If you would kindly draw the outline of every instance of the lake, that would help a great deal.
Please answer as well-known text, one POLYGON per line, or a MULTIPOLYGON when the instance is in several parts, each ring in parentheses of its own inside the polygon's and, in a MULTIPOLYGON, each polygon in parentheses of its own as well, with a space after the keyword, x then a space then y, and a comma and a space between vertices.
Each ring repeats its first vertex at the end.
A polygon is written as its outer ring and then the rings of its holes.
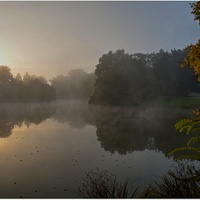
POLYGON ((174 148, 184 146, 188 138, 185 134, 178 133, 174 128, 174 124, 181 119, 192 115, 191 109, 180 109, 156 107, 113 108, 93 106, 88 106, 87 102, 77 101, 69 101, 65 102, 28 104, 0 104, 0 164, 1 168, 0 177, 0 198, 27 197, 45 197, 49 198, 54 197, 78 197, 77 190, 82 181, 81 179, 88 171, 98 169, 101 171, 106 170, 116 175, 118 180, 123 182, 128 177, 130 186, 134 188, 138 186, 143 189, 155 180, 159 180, 160 176, 167 172, 174 163, 173 157, 168 157, 168 152, 174 148))

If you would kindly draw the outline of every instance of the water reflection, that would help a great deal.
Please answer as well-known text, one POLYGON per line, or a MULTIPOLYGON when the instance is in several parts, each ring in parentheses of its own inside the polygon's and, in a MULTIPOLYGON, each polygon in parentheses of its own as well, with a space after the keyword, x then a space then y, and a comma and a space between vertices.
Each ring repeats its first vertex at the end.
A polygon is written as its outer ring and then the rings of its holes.
POLYGON ((96 133, 101 145, 106 151, 110 151, 112 154, 116 151, 120 154, 125 154, 130 153, 134 151, 142 151, 146 149, 152 150, 156 150, 161 151, 167 156, 169 151, 180 146, 180 147, 185 145, 188 139, 186 135, 178 133, 175 129, 174 126, 175 123, 184 117, 187 117, 190 112, 189 110, 166 108, 157 108, 153 107, 149 108, 128 108, 124 109, 118 108, 109 109, 111 108, 93 107, 92 109, 95 119, 97 129, 96 133))
POLYGON ((42 122, 48 118, 50 118, 55 112, 55 106, 48 104, 41 103, 33 104, 28 103, 26 104, 20 104, 17 103, 13 104, 1 104, 0 107, 0 137, 3 138, 8 137, 12 134, 12 130, 13 130, 15 126, 21 127, 23 123, 27 126, 27 129, 31 124, 35 124, 38 125, 42 122))
POLYGON ((79 185, 81 178, 87 170, 98 168, 101 170, 106 170, 111 171, 118 176, 120 181, 124 181, 125 178, 130 177, 130 183, 135 187, 143 187, 157 176, 167 171, 172 163, 174 158, 167 159, 165 155, 172 149, 179 145, 181 146, 186 143, 187 139, 185 135, 174 131, 174 123, 191 113, 190 110, 178 110, 163 108, 114 108, 96 107, 88 106, 87 102, 71 101, 73 102, 58 102, 46 104, 8 104, 0 105, 0 129, 1 145, 0 152, 2 156, 0 157, 1 169, 1 179, 4 180, 1 185, 1 197, 78 197, 75 192, 79 185), (10 136, 7 140, 3 138, 10 136))
POLYGON ((83 128, 87 125, 95 125, 93 116, 89 109, 88 103, 87 101, 73 100, 71 101, 66 101, 68 102, 63 101, 59 102, 56 103, 56 112, 53 116, 52 118, 60 123, 63 123, 68 122, 69 125, 73 128, 79 128, 79 129, 83 128))
POLYGON ((94 125, 94 120, 93 116, 88 107, 87 102, 79 101, 66 101, 68 102, 61 101, 63 102, 49 103, 33 103, 35 104, 30 103, 24 104, 19 103, 11 104, 0 104, 0 138, 8 137, 12 134, 12 130, 13 130, 15 126, 21 127, 24 122, 27 128, 32 124, 38 125, 42 122, 49 118, 51 118, 59 123, 63 123, 68 122, 71 127, 80 129, 85 127, 87 124, 94 125))
POLYGON ((63 123, 67 122, 72 128, 77 128, 81 129, 88 125, 92 125, 96 126, 96 134, 102 148, 112 153, 117 152, 120 154, 126 154, 135 151, 142 151, 146 149, 159 151, 163 152, 166 156, 169 151, 179 146, 184 146, 188 139, 186 135, 176 132, 174 128, 174 124, 181 119, 191 114, 190 110, 163 108, 157 108, 153 107, 149 108, 109 108, 94 106, 88 106, 87 102, 75 101, 67 102, 29 104, 5 104, 0 106, 0 138, 10 137, 15 126, 20 126, 24 123, 28 128, 32 123, 37 125, 49 118, 51 118, 59 123, 63 123))

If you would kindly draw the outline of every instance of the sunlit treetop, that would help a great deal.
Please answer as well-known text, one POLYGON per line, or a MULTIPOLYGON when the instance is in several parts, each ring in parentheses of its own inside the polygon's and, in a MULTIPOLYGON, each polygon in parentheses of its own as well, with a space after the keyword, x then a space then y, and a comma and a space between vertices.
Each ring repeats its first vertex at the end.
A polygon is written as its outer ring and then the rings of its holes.
POLYGON ((194 69, 196 76, 197 74, 198 80, 199 82, 200 80, 200 40, 198 40, 198 42, 196 44, 192 45, 192 44, 187 47, 186 50, 189 50, 188 57, 186 57, 184 58, 184 62, 182 63, 182 67, 189 66, 189 67, 194 69))
MULTIPOLYGON (((189 66, 189 67, 194 69, 196 75, 197 75, 199 83, 200 81, 200 40, 197 40, 199 41, 195 44, 192 44, 185 48, 187 49, 184 49, 189 51, 188 55, 189 56, 185 58, 183 64, 182 62, 182 67, 189 66)), ((194 20, 198 20, 200 26, 200 1, 197 1, 199 2, 191 3, 192 12, 191 12, 194 16, 194 20)))
POLYGON ((194 20, 198 20, 199 22, 199 26, 200 24, 200 1, 199 1, 195 3, 191 3, 191 5, 192 9, 193 9, 191 13, 193 14, 195 18, 194 19, 194 20))

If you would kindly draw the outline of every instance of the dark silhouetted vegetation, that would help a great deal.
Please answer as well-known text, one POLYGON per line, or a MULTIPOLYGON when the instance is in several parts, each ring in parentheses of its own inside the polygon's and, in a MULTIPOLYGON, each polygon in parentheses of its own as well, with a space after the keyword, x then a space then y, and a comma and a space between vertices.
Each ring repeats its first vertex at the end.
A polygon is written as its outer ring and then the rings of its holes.
POLYGON ((90 99, 89 103, 93 104, 110 105, 137 105, 150 100, 165 97, 174 97, 187 96, 191 92, 198 92, 199 89, 197 81, 191 69, 181 69, 180 65, 187 53, 187 51, 177 50, 171 50, 171 52, 165 52, 161 50, 157 53, 145 54, 139 53, 130 55, 124 52, 124 50, 118 50, 115 52, 109 51, 108 53, 103 55, 99 60, 99 64, 96 65, 95 75, 97 76, 94 92, 90 99))
POLYGON ((171 170, 169 170, 167 174, 161 177, 161 180, 158 182, 156 181, 148 186, 148 188, 139 193, 137 189, 131 190, 128 184, 128 180, 123 183, 117 182, 116 176, 115 176, 107 171, 100 172, 97 168, 96 172, 92 170, 86 173, 86 176, 81 179, 83 180, 82 185, 78 188, 78 193, 81 197, 92 198, 139 198, 198 198, 200 195, 200 188, 199 184, 200 178, 200 173, 199 169, 197 169, 192 165, 184 164, 179 162, 178 166, 171 170))
POLYGON ((84 176, 82 179, 83 181, 81 186, 79 187, 78 192, 79 195, 86 198, 127 198, 127 197, 131 198, 135 196, 137 191, 137 189, 130 194, 129 195, 128 185, 128 181, 126 181, 122 184, 118 182, 117 181, 116 176, 115 176, 107 171, 106 170, 102 172, 98 169, 95 171, 92 170, 87 173, 85 178, 84 176))
MULTIPOLYGON (((184 58, 184 62, 182 63, 182 67, 186 67, 186 66, 191 68, 194 69, 195 73, 198 77, 199 82, 200 80, 200 47, 200 38, 196 44, 192 44, 187 47, 186 48, 187 51, 189 51, 188 55, 184 58)), ((197 20, 200 26, 200 3, 199 1, 197 2, 191 3, 192 11, 191 13, 194 15, 194 20, 197 20)))
MULTIPOLYGON (((179 147, 181 148, 176 148, 169 153, 171 155, 175 155, 177 159, 191 159, 200 160, 200 149, 199 144, 200 138, 199 134, 200 128, 200 109, 198 108, 194 110, 195 117, 191 118, 186 118, 181 120, 177 123, 175 124, 175 128, 181 132, 186 130, 186 134, 193 134, 193 137, 190 138, 185 146, 179 147), (180 157, 180 152, 182 155, 184 151, 184 155, 180 157)), ((189 51, 189 52, 182 63, 182 67, 189 67, 193 69, 198 78, 198 81, 200 81, 200 39, 196 44, 192 44, 190 45, 185 49, 189 51)), ((192 11, 191 13, 195 16, 194 20, 198 20, 200 26, 200 2, 194 2, 196 3, 191 3, 192 11)))
POLYGON ((56 95, 58 99, 77 99, 88 100, 89 98, 92 94, 94 89, 95 76, 93 73, 89 74, 85 72, 81 69, 76 69, 70 71, 67 76, 61 75, 60 75, 56 77, 51 80, 51 85, 55 88, 56 92, 56 95))
POLYGON ((170 52, 165 52, 161 49, 158 53, 142 54, 143 53, 129 54, 125 53, 124 50, 118 50, 115 52, 110 51, 108 54, 104 54, 99 60, 99 64, 96 65, 95 74, 91 73, 89 74, 80 69, 71 70, 67 75, 60 75, 50 80, 51 84, 50 85, 44 77, 31 75, 30 76, 27 72, 23 77, 18 73, 15 78, 8 67, 4 66, 0 66, 0 102, 24 102, 51 101, 57 99, 70 99, 89 100, 89 103, 93 104, 121 106, 124 105, 137 105, 159 99, 173 97, 185 97, 191 92, 199 92, 199 87, 195 76, 192 69, 188 68, 181 69, 180 65, 187 53, 187 51, 181 50, 173 50, 170 52))
POLYGON ((199 169, 197 170, 194 166, 190 165, 182 164, 178 164, 180 165, 173 170, 174 171, 170 170, 166 175, 163 176, 161 181, 157 182, 155 180, 154 184, 151 184, 146 191, 142 194, 143 198, 195 198, 199 198, 200 194, 200 188, 199 184, 200 178, 200 173, 199 169))
POLYGON ((192 118, 186 118, 181 120, 175 124, 175 128, 181 132, 186 131, 186 135, 193 134, 193 137, 189 138, 185 146, 184 146, 177 148, 176 148, 169 153, 169 155, 174 155, 178 160, 185 159, 191 159, 200 160, 200 149, 199 145, 200 139, 199 133, 200 129, 200 110, 199 108, 194 110, 194 115, 196 115, 192 118))
POLYGON ((25 74, 23 78, 22 78, 20 74, 18 74, 14 77, 9 67, 5 66, 0 66, 0 102, 31 102, 50 101, 55 100, 56 96, 55 93, 55 89, 47 83, 46 79, 44 77, 40 77, 32 76, 27 73, 25 74))

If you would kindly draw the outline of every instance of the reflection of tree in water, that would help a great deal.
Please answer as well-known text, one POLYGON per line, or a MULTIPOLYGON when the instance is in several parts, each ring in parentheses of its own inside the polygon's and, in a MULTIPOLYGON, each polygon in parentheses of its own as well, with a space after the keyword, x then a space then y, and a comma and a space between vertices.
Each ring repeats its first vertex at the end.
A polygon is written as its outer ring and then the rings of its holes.
POLYGON ((13 122, 6 120, 0 120, 0 137, 2 138, 9 137, 12 133, 12 131, 15 125, 15 122, 13 122))
POLYGON ((33 104, 29 103, 25 104, 19 104, 15 103, 11 104, 1 104, 0 109, 0 137, 9 137, 12 133, 13 127, 17 126, 21 127, 24 122, 28 128, 32 123, 37 125, 40 124, 40 123, 53 115, 55 111, 55 106, 51 105, 47 103, 39 103, 33 104))
POLYGON ((0 104, 0 137, 9 137, 12 133, 13 128, 16 126, 21 127, 23 123, 28 127, 32 124, 39 124, 48 118, 52 117, 52 118, 60 123, 68 122, 72 128, 82 128, 89 124, 94 124, 93 117, 88 107, 87 102, 77 101, 70 101, 72 102, 42 103, 36 103, 34 104, 30 103, 20 104, 22 103, 4 104, 0 104))
POLYGON ((106 150, 112 152, 116 151, 121 154, 129 153, 135 151, 141 151, 147 149, 152 149, 160 151, 167 155, 170 150, 178 146, 182 146, 187 140, 185 135, 177 133, 173 125, 180 119, 188 114, 183 110, 178 110, 167 108, 137 108, 127 109, 113 108, 115 109, 98 107, 92 107, 93 115, 94 113, 97 129, 97 135, 98 139, 101 143, 101 146, 106 150))
POLYGON ((102 148, 113 153, 116 151, 121 154, 129 153, 135 151, 142 151, 146 149, 157 150, 163 152, 166 156, 172 149, 185 145, 188 136, 175 131, 174 124, 181 119, 187 117, 189 111, 181 109, 180 110, 167 108, 133 108, 129 109, 123 108, 109 108, 93 106, 88 107, 87 102, 75 101, 59 103, 54 104, 48 103, 39 103, 33 104, 29 103, 25 104, 0 104, 0 137, 9 137, 12 133, 13 128, 16 126, 21 127, 24 123, 28 128, 32 123, 37 125, 48 118, 52 118, 60 123, 68 122, 70 126, 74 128, 84 128, 87 124, 96 125, 97 129, 96 133, 99 141, 100 141, 102 148))
POLYGON ((48 118, 50 118, 55 112, 55 105, 53 104, 43 103, 39 103, 41 104, 33 104, 32 106, 28 107, 26 106, 25 108, 24 106, 22 107, 23 111, 23 115, 24 123, 29 127, 31 123, 38 125, 39 124, 48 118))
POLYGON ((110 110, 105 112, 100 111, 95 117, 96 117, 97 135, 98 139, 101 143, 101 146, 107 150, 111 151, 112 152, 117 151, 121 154, 125 154, 132 151, 134 146, 134 150, 143 150, 146 146, 148 142, 148 137, 137 128, 139 128, 135 123, 129 112, 127 113, 116 110, 114 111, 110 110))
POLYGON ((89 109, 87 101, 73 100, 69 101, 63 101, 59 103, 56 104, 56 112, 53 116, 53 120, 54 119, 60 123, 63 123, 68 122, 71 127, 74 128, 83 128, 87 125, 89 124, 93 125, 94 123, 94 118, 92 114, 89 109))

